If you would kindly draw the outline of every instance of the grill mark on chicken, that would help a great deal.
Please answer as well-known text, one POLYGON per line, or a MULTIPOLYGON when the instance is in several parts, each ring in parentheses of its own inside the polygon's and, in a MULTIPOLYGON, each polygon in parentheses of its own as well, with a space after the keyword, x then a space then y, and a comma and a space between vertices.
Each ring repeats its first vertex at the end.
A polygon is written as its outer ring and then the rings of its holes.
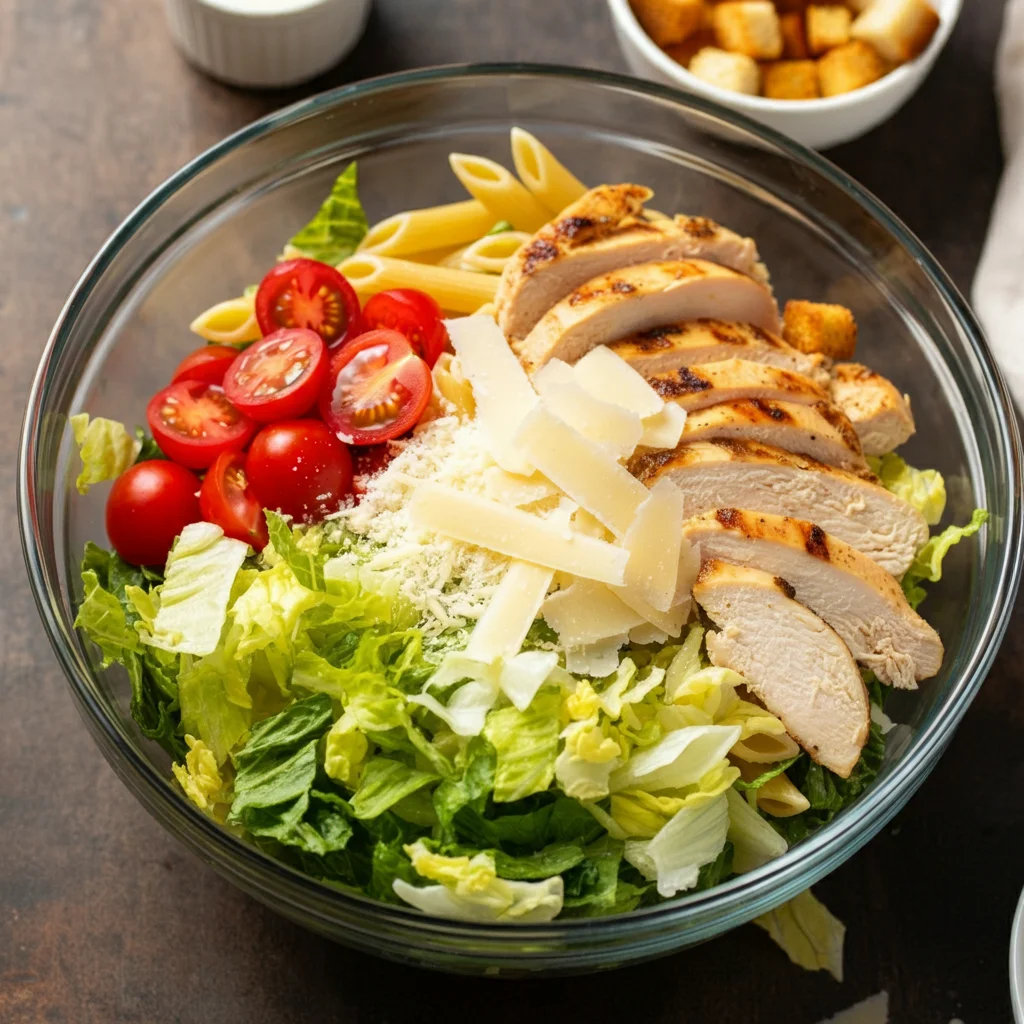
POLYGON ((739 529, 742 527, 743 517, 741 512, 734 508, 721 508, 714 511, 715 517, 721 525, 728 529, 739 529))
POLYGON ((630 294, 636 291, 636 287, 626 281, 617 281, 612 286, 613 291, 620 294, 630 294))
MULTIPOLYGON (((572 307, 613 294, 631 294, 637 291, 637 286, 616 276, 617 271, 601 276, 602 284, 587 283, 568 295, 566 302, 572 307)), ((676 281, 706 277, 708 272, 702 267, 691 261, 662 261, 675 264, 671 271, 671 280, 676 281)), ((628 272, 630 268, 623 268, 622 273, 628 272)))
MULTIPOLYGON (((596 223, 593 218, 580 216, 569 216, 555 222, 554 231, 556 237, 568 241, 574 241, 585 232, 595 227, 596 223)), ((601 222, 608 223, 609 218, 601 218, 601 222)))
POLYGON ((791 520, 797 523, 804 537, 804 546, 808 553, 817 558, 824 561, 830 561, 831 557, 828 545, 827 535, 821 528, 816 525, 798 520, 791 520))
POLYGON ((719 224, 705 217, 690 217, 685 219, 677 218, 677 223, 687 234, 696 239, 714 238, 719 229, 719 224))
POLYGON ((826 421, 842 435, 844 441, 853 451, 861 452, 861 447, 859 439, 849 420, 846 415, 830 403, 823 402, 814 404, 814 407, 826 421))
POLYGON ((713 387, 712 382, 697 372, 688 367, 681 367, 672 374, 668 374, 656 377, 648 380, 652 387, 661 397, 668 399, 678 396, 692 394, 707 390, 713 387))
POLYGON ((558 248, 551 242, 545 239, 539 238, 529 244, 526 250, 523 272, 526 276, 532 274, 544 264, 553 261, 559 254, 558 248))
POLYGON ((656 475, 661 468, 672 461, 677 457, 677 451, 672 449, 651 449, 635 456, 628 462, 628 469, 637 479, 643 482, 656 475))
POLYGON ((788 598, 792 600, 795 599, 796 594, 796 590, 790 583, 780 576, 774 576, 774 583, 783 594, 788 598))

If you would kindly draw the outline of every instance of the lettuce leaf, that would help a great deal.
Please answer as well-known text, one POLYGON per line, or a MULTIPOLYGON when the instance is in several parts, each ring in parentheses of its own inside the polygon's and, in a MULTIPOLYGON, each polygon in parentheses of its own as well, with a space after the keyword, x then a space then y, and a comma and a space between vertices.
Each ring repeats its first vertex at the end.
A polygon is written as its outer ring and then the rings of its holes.
POLYGON ((825 969, 840 983, 843 979, 843 953, 845 926, 827 910, 828 909, 807 890, 777 909, 754 920, 755 924, 764 929, 794 964, 812 971, 825 969))
POLYGON ((772 779, 785 772, 803 756, 802 753, 782 761, 773 764, 765 771, 752 780, 748 781, 737 779, 734 784, 735 789, 742 792, 756 790, 772 779))
POLYGON ((498 877, 510 880, 537 880, 563 874, 584 861, 586 856, 580 841, 559 841, 549 845, 534 853, 515 856, 503 852, 499 850, 491 851, 498 877))
POLYGON ((927 595, 920 583, 924 581, 935 583, 941 579, 943 561, 950 549, 964 539, 973 536, 987 522, 989 515, 986 510, 976 508, 969 523, 962 527, 950 526, 940 533, 932 537, 920 550, 901 581, 902 588, 912 608, 917 609, 927 595))
POLYGON ((486 808, 487 800, 494 786, 497 757, 493 748, 482 736, 470 740, 462 759, 462 776, 445 779, 433 792, 432 801, 439 824, 439 835, 443 844, 457 843, 458 835, 454 822, 457 815, 465 808, 481 818, 486 808))
POLYGON ((946 504, 946 492, 943 476, 935 469, 918 470, 910 466, 899 456, 893 452, 879 457, 868 457, 870 468, 876 473, 885 488, 913 506, 923 515, 928 525, 934 526, 940 521, 946 504))
POLYGON ((358 196, 357 183, 357 165, 352 161, 336 179, 329 195, 311 221, 290 240, 289 245, 303 256, 335 266, 354 252, 368 231, 368 221, 358 196))
POLYGON ((493 797, 496 802, 512 802, 547 789, 553 780, 559 740, 561 696, 559 690, 549 689, 538 694, 525 712, 513 706, 488 713, 483 733, 498 754, 493 797))
POLYGON ((248 732, 252 720, 251 703, 247 690, 248 676, 248 665, 233 658, 221 649, 206 657, 196 660, 189 659, 179 676, 178 687, 181 721, 185 732, 199 737, 212 753, 218 765, 224 765, 229 754, 248 732))
POLYGON ((438 780, 436 775, 418 770, 399 761, 384 757, 374 757, 368 761, 362 774, 359 786, 351 801, 354 816, 359 819, 375 818, 414 792, 438 780))
POLYGON ((85 412, 71 417, 70 422, 82 463, 82 469, 76 480, 76 488, 82 496, 96 483, 114 479, 120 475, 134 463, 142 447, 141 443, 130 434, 122 423, 100 417, 92 419, 85 412))
POLYGON ((789 845, 759 812, 734 790, 730 789, 726 794, 729 816, 728 840, 733 844, 733 868, 738 874, 750 871, 785 853, 789 845))
POLYGON ((311 591, 325 591, 326 587, 323 570, 323 560, 318 557, 318 545, 310 542, 316 540, 316 535, 302 534, 293 530, 279 513, 271 510, 265 510, 264 514, 266 519, 271 544, 276 555, 285 561, 300 585, 311 591))
POLYGON ((652 747, 634 754, 623 767, 612 774, 611 787, 613 791, 634 788, 655 792, 664 789, 675 789, 696 783, 723 759, 742 733, 740 726, 693 726, 672 731, 652 747))
POLYGON ((584 861, 564 873, 565 892, 563 917, 593 917, 634 909, 649 886, 633 886, 619 878, 624 847, 623 843, 603 835, 584 849, 584 861))

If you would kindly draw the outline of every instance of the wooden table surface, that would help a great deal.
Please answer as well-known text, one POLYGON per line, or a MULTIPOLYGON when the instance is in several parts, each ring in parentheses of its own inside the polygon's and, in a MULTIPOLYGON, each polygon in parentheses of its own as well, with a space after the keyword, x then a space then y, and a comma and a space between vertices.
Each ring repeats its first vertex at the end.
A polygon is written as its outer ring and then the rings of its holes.
MULTIPOLYGON (((991 676, 937 770, 894 824, 816 890, 848 926, 845 983, 800 972, 752 926, 690 952, 600 978, 501 983, 446 978, 396 967, 334 946, 275 916, 219 879, 159 828, 116 780, 81 725, 29 598, 14 522, 15 441, 37 357, 66 295, 98 246, 138 201, 184 162, 245 123, 303 95, 362 77, 417 66, 472 60, 572 61, 594 67, 625 70, 601 0, 378 0, 365 38, 344 65, 301 90, 259 96, 216 85, 188 67, 171 46, 158 0, 0 0, 0 421, 4 541, 0 549, 0 652, 4 706, 0 722, 0 1022, 29 1022, 352 1022, 543 1019, 813 1023, 884 989, 895 1023, 1005 1024, 1010 1018, 1006 954, 1013 907, 1024 880, 1024 704, 1020 696, 1024 620, 1019 611, 991 676)), ((923 89, 889 124, 829 155, 899 213, 967 291, 977 261, 1001 166, 990 77, 1003 0, 969 0, 954 36, 923 89)))

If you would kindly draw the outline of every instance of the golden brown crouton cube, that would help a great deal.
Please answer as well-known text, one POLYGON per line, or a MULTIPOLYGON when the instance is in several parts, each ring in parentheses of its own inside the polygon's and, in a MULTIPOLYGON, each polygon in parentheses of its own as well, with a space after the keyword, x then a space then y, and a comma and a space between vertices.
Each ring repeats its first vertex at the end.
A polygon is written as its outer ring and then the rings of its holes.
POLYGON ((705 81, 724 89, 756 96, 760 90, 760 69, 754 59, 742 54, 732 53, 713 47, 705 47, 692 58, 689 65, 690 72, 705 81))
POLYGON ((715 40, 713 32, 706 30, 699 30, 682 43, 664 47, 665 52, 674 60, 684 67, 688 67, 692 59, 702 48, 714 46, 715 40))
POLYGON ((704 0, 631 0, 633 11, 644 30, 656 44, 663 47, 681 43, 700 28, 705 12, 704 0))
POLYGON ((819 83, 822 95, 827 97, 853 91, 876 81, 887 73, 888 67, 874 48, 865 42, 855 40, 826 54, 818 60, 819 83))
POLYGON ((819 353, 835 360, 849 360, 854 353, 857 337, 857 326, 852 312, 845 306, 797 300, 791 300, 786 303, 783 320, 783 337, 791 345, 805 353, 819 353))
POLYGON ((763 95, 769 98, 794 100, 813 99, 820 97, 817 63, 812 60, 768 62, 762 66, 763 95))
POLYGON ((777 12, 770 0, 728 0, 717 5, 713 11, 713 23, 718 45, 725 50, 759 60, 774 60, 779 58, 782 52, 782 39, 777 12))
POLYGON ((885 59, 898 64, 914 59, 927 47, 940 22, 939 16, 926 0, 875 0, 854 22, 851 31, 852 37, 871 44, 885 59))
POLYGON ((806 31, 808 47, 812 55, 818 56, 834 48, 845 44, 849 41, 852 18, 851 12, 847 7, 838 5, 822 6, 812 5, 807 8, 806 21, 806 31))
POLYGON ((783 40, 783 57, 788 60, 805 60, 809 55, 805 30, 805 21, 802 11, 780 14, 780 28, 783 40))

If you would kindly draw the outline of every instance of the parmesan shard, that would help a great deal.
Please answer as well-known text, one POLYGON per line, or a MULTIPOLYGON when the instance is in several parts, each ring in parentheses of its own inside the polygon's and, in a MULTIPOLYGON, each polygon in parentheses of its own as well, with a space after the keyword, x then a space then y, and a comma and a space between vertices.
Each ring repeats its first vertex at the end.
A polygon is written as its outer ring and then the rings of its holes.
POLYGON ((676 603, 677 584, 683 543, 680 527, 683 516, 683 494, 670 480, 662 479, 651 489, 646 500, 637 512, 623 540, 623 546, 630 552, 626 572, 626 589, 657 611, 666 612, 676 603))
POLYGON ((525 373, 493 319, 489 316, 475 315, 445 321, 449 336, 460 361, 463 374, 471 385, 476 406, 476 418, 485 434, 492 457, 504 470, 529 476, 533 469, 512 444, 512 438, 519 425, 537 402, 537 397, 525 373))
POLYGON ((515 436, 517 450, 576 503, 589 512, 618 536, 623 536, 630 527, 638 510, 647 498, 649 492, 604 447, 590 440, 556 416, 542 399, 523 420, 515 436))
POLYGON ((589 676, 593 678, 604 678, 617 670, 619 662, 618 651, 628 641, 628 633, 593 644, 565 649, 566 668, 571 674, 589 676))
POLYGON ((563 647, 579 647, 592 645, 626 633, 645 622, 644 618, 631 609, 605 586, 588 580, 577 580, 572 585, 549 596, 541 606, 541 613, 549 626, 556 632, 563 647))
POLYGON ((580 384, 594 396, 633 411, 644 419, 659 414, 666 404, 644 377, 623 359, 609 348, 603 345, 592 349, 573 366, 574 375, 580 384))
POLYGON ((409 514, 414 523, 422 528, 516 559, 612 585, 623 585, 628 552, 624 549, 606 542, 571 532, 567 527, 482 497, 426 482, 417 488, 408 504, 409 514))
POLYGON ((486 496, 504 504, 519 507, 535 503, 558 494, 558 489, 537 472, 527 476, 510 473, 498 466, 490 466, 483 472, 484 492, 486 496))
POLYGON ((687 411, 680 406, 669 402, 661 412, 642 421, 642 434, 638 445, 648 449, 674 449, 680 442, 687 420, 687 411))
POLYGON ((528 631, 539 614, 553 577, 553 571, 548 568, 516 560, 510 566, 470 636, 465 652, 468 658, 489 664, 501 658, 508 659, 519 653, 528 631))

